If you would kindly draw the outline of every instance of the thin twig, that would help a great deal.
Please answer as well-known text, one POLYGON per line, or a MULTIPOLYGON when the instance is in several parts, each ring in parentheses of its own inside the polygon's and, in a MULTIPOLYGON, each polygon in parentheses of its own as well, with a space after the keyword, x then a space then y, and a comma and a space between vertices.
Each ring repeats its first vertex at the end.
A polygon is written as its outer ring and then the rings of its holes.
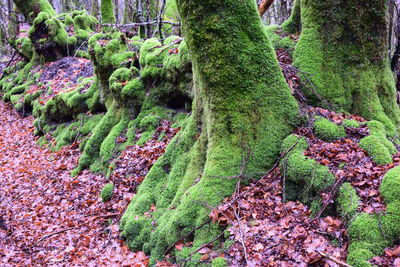
POLYGON ((75 229, 77 227, 70 227, 72 228, 68 228, 54 232, 46 235, 39 239, 32 247, 34 247, 39 243, 48 238, 55 235, 65 232, 75 229))
POLYGON ((322 252, 317 251, 318 254, 327 259, 332 261, 341 266, 348 267, 352 267, 352 266, 335 258, 334 257, 329 255, 322 252))

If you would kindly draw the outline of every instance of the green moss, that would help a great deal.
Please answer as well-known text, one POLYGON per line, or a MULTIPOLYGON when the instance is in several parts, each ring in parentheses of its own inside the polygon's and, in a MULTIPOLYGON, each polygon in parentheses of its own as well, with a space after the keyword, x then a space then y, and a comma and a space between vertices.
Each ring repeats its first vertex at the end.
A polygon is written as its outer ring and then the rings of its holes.
MULTIPOLYGON (((89 168, 93 164, 97 164, 96 167, 101 166, 102 162, 98 160, 100 160, 100 152, 103 141, 107 138, 114 127, 120 120, 123 115, 124 110, 117 109, 117 103, 113 102, 110 106, 107 112, 104 117, 102 117, 100 122, 95 127, 90 138, 86 144, 82 154, 79 160, 78 167, 74 170, 72 174, 75 175, 79 173, 82 169, 89 168)), ((106 143, 110 143, 112 138, 110 137, 106 143)), ((107 146, 103 150, 104 155, 106 154, 106 150, 107 146)), ((116 131, 111 134, 114 136, 116 131)))
POLYGON ((374 120, 370 121, 367 124, 369 131, 370 135, 378 135, 380 134, 386 136, 386 131, 385 127, 381 122, 374 120))
POLYGON ((392 159, 392 153, 390 152, 396 152, 394 145, 389 142, 384 136, 371 135, 371 136, 364 137, 360 142, 360 147, 367 151, 368 154, 376 164, 388 164, 394 161, 392 159))
POLYGON ((360 200, 355 189, 352 187, 350 183, 345 183, 341 185, 336 201, 336 206, 341 218, 345 219, 347 222, 351 221, 351 220, 355 215, 360 202, 360 200))
POLYGON ((133 74, 130 69, 126 68, 119 68, 113 72, 109 79, 110 89, 116 93, 119 94, 121 94, 122 88, 124 87, 123 83, 126 82, 127 82, 133 78, 133 74))
MULTIPOLYGON (((209 217, 210 207, 215 207, 227 196, 231 195, 237 183, 236 179, 226 178, 240 174, 244 156, 251 152, 245 173, 254 178, 253 173, 262 172, 271 167, 279 153, 280 143, 292 131, 292 125, 297 119, 298 107, 288 88, 280 71, 274 53, 258 15, 254 0, 247 0, 238 5, 236 1, 182 1, 177 1, 183 21, 186 41, 192 57, 195 81, 193 111, 185 126, 171 141, 164 154, 153 166, 141 185, 121 220, 122 236, 127 239, 128 244, 134 242, 136 247, 142 248, 146 252, 151 252, 151 263, 162 257, 167 248, 205 222, 209 217), (145 238, 139 238, 143 230, 137 235, 129 234, 128 224, 140 217, 147 222, 155 221, 154 229, 150 231, 145 227, 145 238), (153 203, 157 210, 151 214, 153 218, 146 218, 144 213, 148 211, 153 203), (220 10, 219 15, 208 10, 220 10)), ((192 253, 202 245, 213 240, 221 231, 218 225, 210 224, 196 230, 186 241, 192 241, 194 246, 175 253, 180 256, 184 253, 192 253)), ((157 64, 162 64, 168 51, 162 51, 147 44, 147 50, 142 47, 140 54, 141 66, 161 68, 157 64)), ((202 256, 196 253, 194 260, 202 256)))
POLYGON ((320 210, 322 206, 322 202, 319 195, 325 189, 334 183, 335 179, 334 175, 329 171, 328 167, 321 165, 313 159, 308 158, 302 153, 309 147, 304 137, 301 138, 291 134, 283 141, 281 149, 281 154, 287 153, 287 154, 282 161, 280 167, 283 174, 286 178, 286 190, 285 195, 288 200, 300 200, 309 205, 313 213, 314 214, 320 210))
POLYGON ((102 0, 101 3, 100 11, 101 11, 102 22, 105 23, 110 23, 112 24, 116 22, 116 19, 114 13, 114 5, 112 0, 102 0))
POLYGON ((360 123, 354 120, 345 119, 344 121, 343 119, 343 124, 345 127, 352 128, 356 128, 360 127, 360 123))
POLYGON ((114 185, 111 183, 107 183, 109 184, 104 185, 103 189, 101 191, 101 197, 103 202, 109 201, 112 197, 114 188, 114 185))
POLYGON ((387 172, 382 181, 380 188, 381 193, 386 203, 391 203, 400 200, 400 167, 395 167, 387 172))
POLYGON ((387 40, 388 30, 386 18, 387 6, 379 0, 370 1, 368 5, 352 0, 345 3, 340 3, 333 1, 319 1, 303 0, 301 4, 302 33, 294 53, 294 63, 302 71, 300 75, 304 83, 303 90, 312 104, 321 106, 325 105, 321 99, 327 100, 338 110, 362 115, 364 118, 377 120, 383 123, 389 136, 395 136, 400 122, 400 111, 396 101, 396 88, 387 57, 388 44, 387 40))
POLYGON ((228 263, 226 259, 222 257, 218 257, 212 260, 212 267, 224 267, 228 266, 228 263))
POLYGON ((102 143, 100 149, 100 156, 102 161, 106 163, 111 159, 116 151, 116 140, 126 129, 129 121, 129 117, 127 112, 124 112, 127 114, 124 114, 119 122, 115 125, 107 136, 102 143))
POLYGON ((292 33, 290 34, 299 33, 301 30, 301 7, 300 0, 295 0, 293 6, 292 11, 290 16, 281 26, 282 30, 287 33, 292 33))
POLYGON ((346 136, 346 134, 343 126, 339 126, 325 118, 316 118, 316 120, 313 125, 314 131, 317 136, 321 139, 327 142, 331 142, 344 137, 346 136))
POLYGON ((280 49, 280 48, 289 50, 290 49, 294 49, 296 44, 289 36, 283 37, 277 32, 280 29, 275 25, 268 25, 270 26, 266 26, 267 33, 272 45, 275 49, 280 49))
POLYGON ((400 176, 400 167, 395 167, 388 172, 383 179, 380 187, 380 191, 387 205, 387 210, 384 214, 371 215, 364 213, 358 215, 351 224, 349 228, 349 234, 351 243, 348 252, 348 263, 354 266, 369 266, 367 260, 382 253, 385 247, 389 246, 400 239, 400 231, 398 226, 400 222, 400 204, 399 200, 400 194, 400 189, 398 181, 400 176))

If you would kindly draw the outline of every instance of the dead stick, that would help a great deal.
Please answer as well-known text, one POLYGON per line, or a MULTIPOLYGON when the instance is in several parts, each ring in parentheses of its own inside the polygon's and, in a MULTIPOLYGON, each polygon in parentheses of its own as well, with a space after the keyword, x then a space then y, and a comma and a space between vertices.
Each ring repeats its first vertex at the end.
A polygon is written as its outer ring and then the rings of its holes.
POLYGON ((352 267, 352 266, 333 257, 329 255, 322 252, 317 251, 318 255, 319 254, 323 257, 336 263, 337 264, 338 264, 342 266, 348 267, 352 267))
POLYGON ((48 238, 55 235, 65 232, 75 229, 77 227, 70 227, 72 228, 68 228, 52 233, 48 234, 39 239, 32 247, 34 247, 39 243, 48 238))

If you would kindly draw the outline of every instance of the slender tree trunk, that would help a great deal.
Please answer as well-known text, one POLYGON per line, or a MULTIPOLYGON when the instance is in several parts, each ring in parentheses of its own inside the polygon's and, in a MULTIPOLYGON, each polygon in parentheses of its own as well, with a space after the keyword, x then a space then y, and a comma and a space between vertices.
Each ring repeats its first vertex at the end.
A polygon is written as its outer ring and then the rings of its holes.
MULTIPOLYGON (((280 143, 291 131, 298 114, 298 107, 279 69, 277 61, 259 16, 257 7, 254 0, 227 0, 223 1, 199 0, 184 1, 177 0, 178 6, 183 24, 184 33, 192 58, 195 83, 193 112, 187 125, 172 142, 164 155, 152 168, 129 207, 121 222, 122 235, 127 238, 129 246, 134 249, 143 249, 152 255, 152 260, 161 258, 169 247, 207 220, 210 209, 232 193, 238 180, 254 177, 254 173, 262 173, 273 165, 279 153, 280 143), (151 219, 143 215, 154 204, 157 210, 151 219)), ((187 249, 194 251, 217 236, 220 230, 217 225, 211 224, 198 229, 187 241, 193 240, 193 247, 187 249)))
POLYGON ((308 90, 308 95, 311 101, 318 105, 323 105, 320 100, 313 91, 317 91, 320 97, 330 102, 336 110, 359 114, 368 119, 374 119, 382 122, 391 136, 395 136, 400 122, 400 111, 396 101, 396 92, 393 74, 390 69, 388 51, 388 25, 387 21, 388 13, 386 1, 372 0, 367 2, 362 0, 338 1, 325 1, 301 0, 302 34, 295 51, 294 62, 303 72, 303 78, 308 77, 312 82, 308 87, 314 86, 314 90, 308 90))
POLYGON ((105 23, 114 23, 116 22, 116 18, 114 12, 114 7, 113 0, 101 0, 101 7, 100 11, 101 11, 102 22, 105 23))

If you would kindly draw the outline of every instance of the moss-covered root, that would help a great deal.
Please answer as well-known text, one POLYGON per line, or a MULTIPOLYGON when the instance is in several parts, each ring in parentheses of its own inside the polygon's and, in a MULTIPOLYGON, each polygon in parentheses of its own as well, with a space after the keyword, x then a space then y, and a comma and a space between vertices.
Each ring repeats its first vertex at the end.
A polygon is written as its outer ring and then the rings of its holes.
POLYGON ((286 200, 300 200, 310 206, 312 214, 315 214, 321 210, 322 206, 322 200, 320 196, 322 192, 335 182, 335 177, 329 170, 327 166, 322 165, 313 159, 307 158, 303 152, 309 147, 304 137, 300 138, 292 134, 285 139, 282 144, 281 153, 285 154, 287 153, 286 157, 283 159, 280 166, 282 171, 286 178, 285 190, 286 200))
MULTIPOLYGON (((194 93, 193 112, 187 124, 173 140, 164 154, 152 168, 142 184, 121 221, 122 234, 132 249, 141 249, 150 254, 152 261, 162 258, 167 249, 177 241, 186 236, 187 241, 193 241, 193 246, 176 253, 179 258, 186 258, 203 244, 212 240, 220 233, 219 226, 212 224, 207 224, 188 235, 206 221, 211 208, 216 206, 227 196, 231 195, 234 190, 238 175, 262 172, 272 166, 279 153, 281 141, 290 133, 298 115, 298 107, 288 88, 280 71, 272 48, 258 14, 255 1, 249 0, 205 1, 201 0, 185 1, 177 1, 182 19, 187 44, 192 56, 195 84, 194 93), (156 208, 151 209, 152 203, 156 208)), ((199 259, 199 255, 195 255, 192 259, 199 259)))
POLYGON ((377 120, 383 123, 390 136, 395 136, 400 122, 400 110, 396 102, 396 89, 393 76, 389 64, 387 55, 388 45, 388 28, 386 23, 387 7, 385 2, 378 0, 365 1, 355 0, 342 2, 334 1, 324 1, 302 0, 301 5, 302 33, 294 53, 294 64, 301 69, 304 82, 310 80, 313 84, 306 84, 304 89, 310 100, 316 105, 324 105, 314 91, 317 91, 320 96, 334 105, 335 109, 361 115, 369 120, 377 120))
POLYGON ((368 155, 373 158, 372 159, 375 163, 380 164, 388 164, 393 162, 392 155, 398 152, 393 143, 389 141, 386 137, 386 131, 384 125, 378 121, 370 121, 367 125, 369 129, 370 135, 361 139, 360 143, 360 147, 367 151, 368 155))
POLYGON ((295 0, 292 11, 291 10, 291 15, 281 26, 284 32, 292 34, 299 33, 301 30, 301 0, 295 0))
POLYGON ((358 215, 351 224, 349 228, 350 244, 348 252, 348 263, 356 267, 372 266, 367 261, 371 258, 382 253, 385 247, 392 245, 400 240, 400 167, 399 166, 390 170, 384 177, 380 187, 380 191, 387 206, 387 211, 383 214, 372 215, 364 213, 358 215))
POLYGON ((92 166, 94 171, 100 171, 102 162, 101 159, 108 160, 112 154, 115 144, 115 140, 119 135, 123 131, 120 129, 127 125, 125 114, 126 114, 125 109, 118 109, 118 104, 115 102, 110 105, 110 106, 107 112, 100 122, 93 131, 92 135, 85 145, 83 152, 79 160, 78 166, 72 173, 72 175, 76 175, 81 171, 92 166), (97 162, 97 165, 92 165, 97 162))
POLYGON ((357 194, 357 193, 353 186, 349 183, 344 183, 340 187, 336 201, 336 208, 342 218, 348 222, 352 221, 351 220, 355 215, 358 207, 360 203, 360 199, 357 194))

